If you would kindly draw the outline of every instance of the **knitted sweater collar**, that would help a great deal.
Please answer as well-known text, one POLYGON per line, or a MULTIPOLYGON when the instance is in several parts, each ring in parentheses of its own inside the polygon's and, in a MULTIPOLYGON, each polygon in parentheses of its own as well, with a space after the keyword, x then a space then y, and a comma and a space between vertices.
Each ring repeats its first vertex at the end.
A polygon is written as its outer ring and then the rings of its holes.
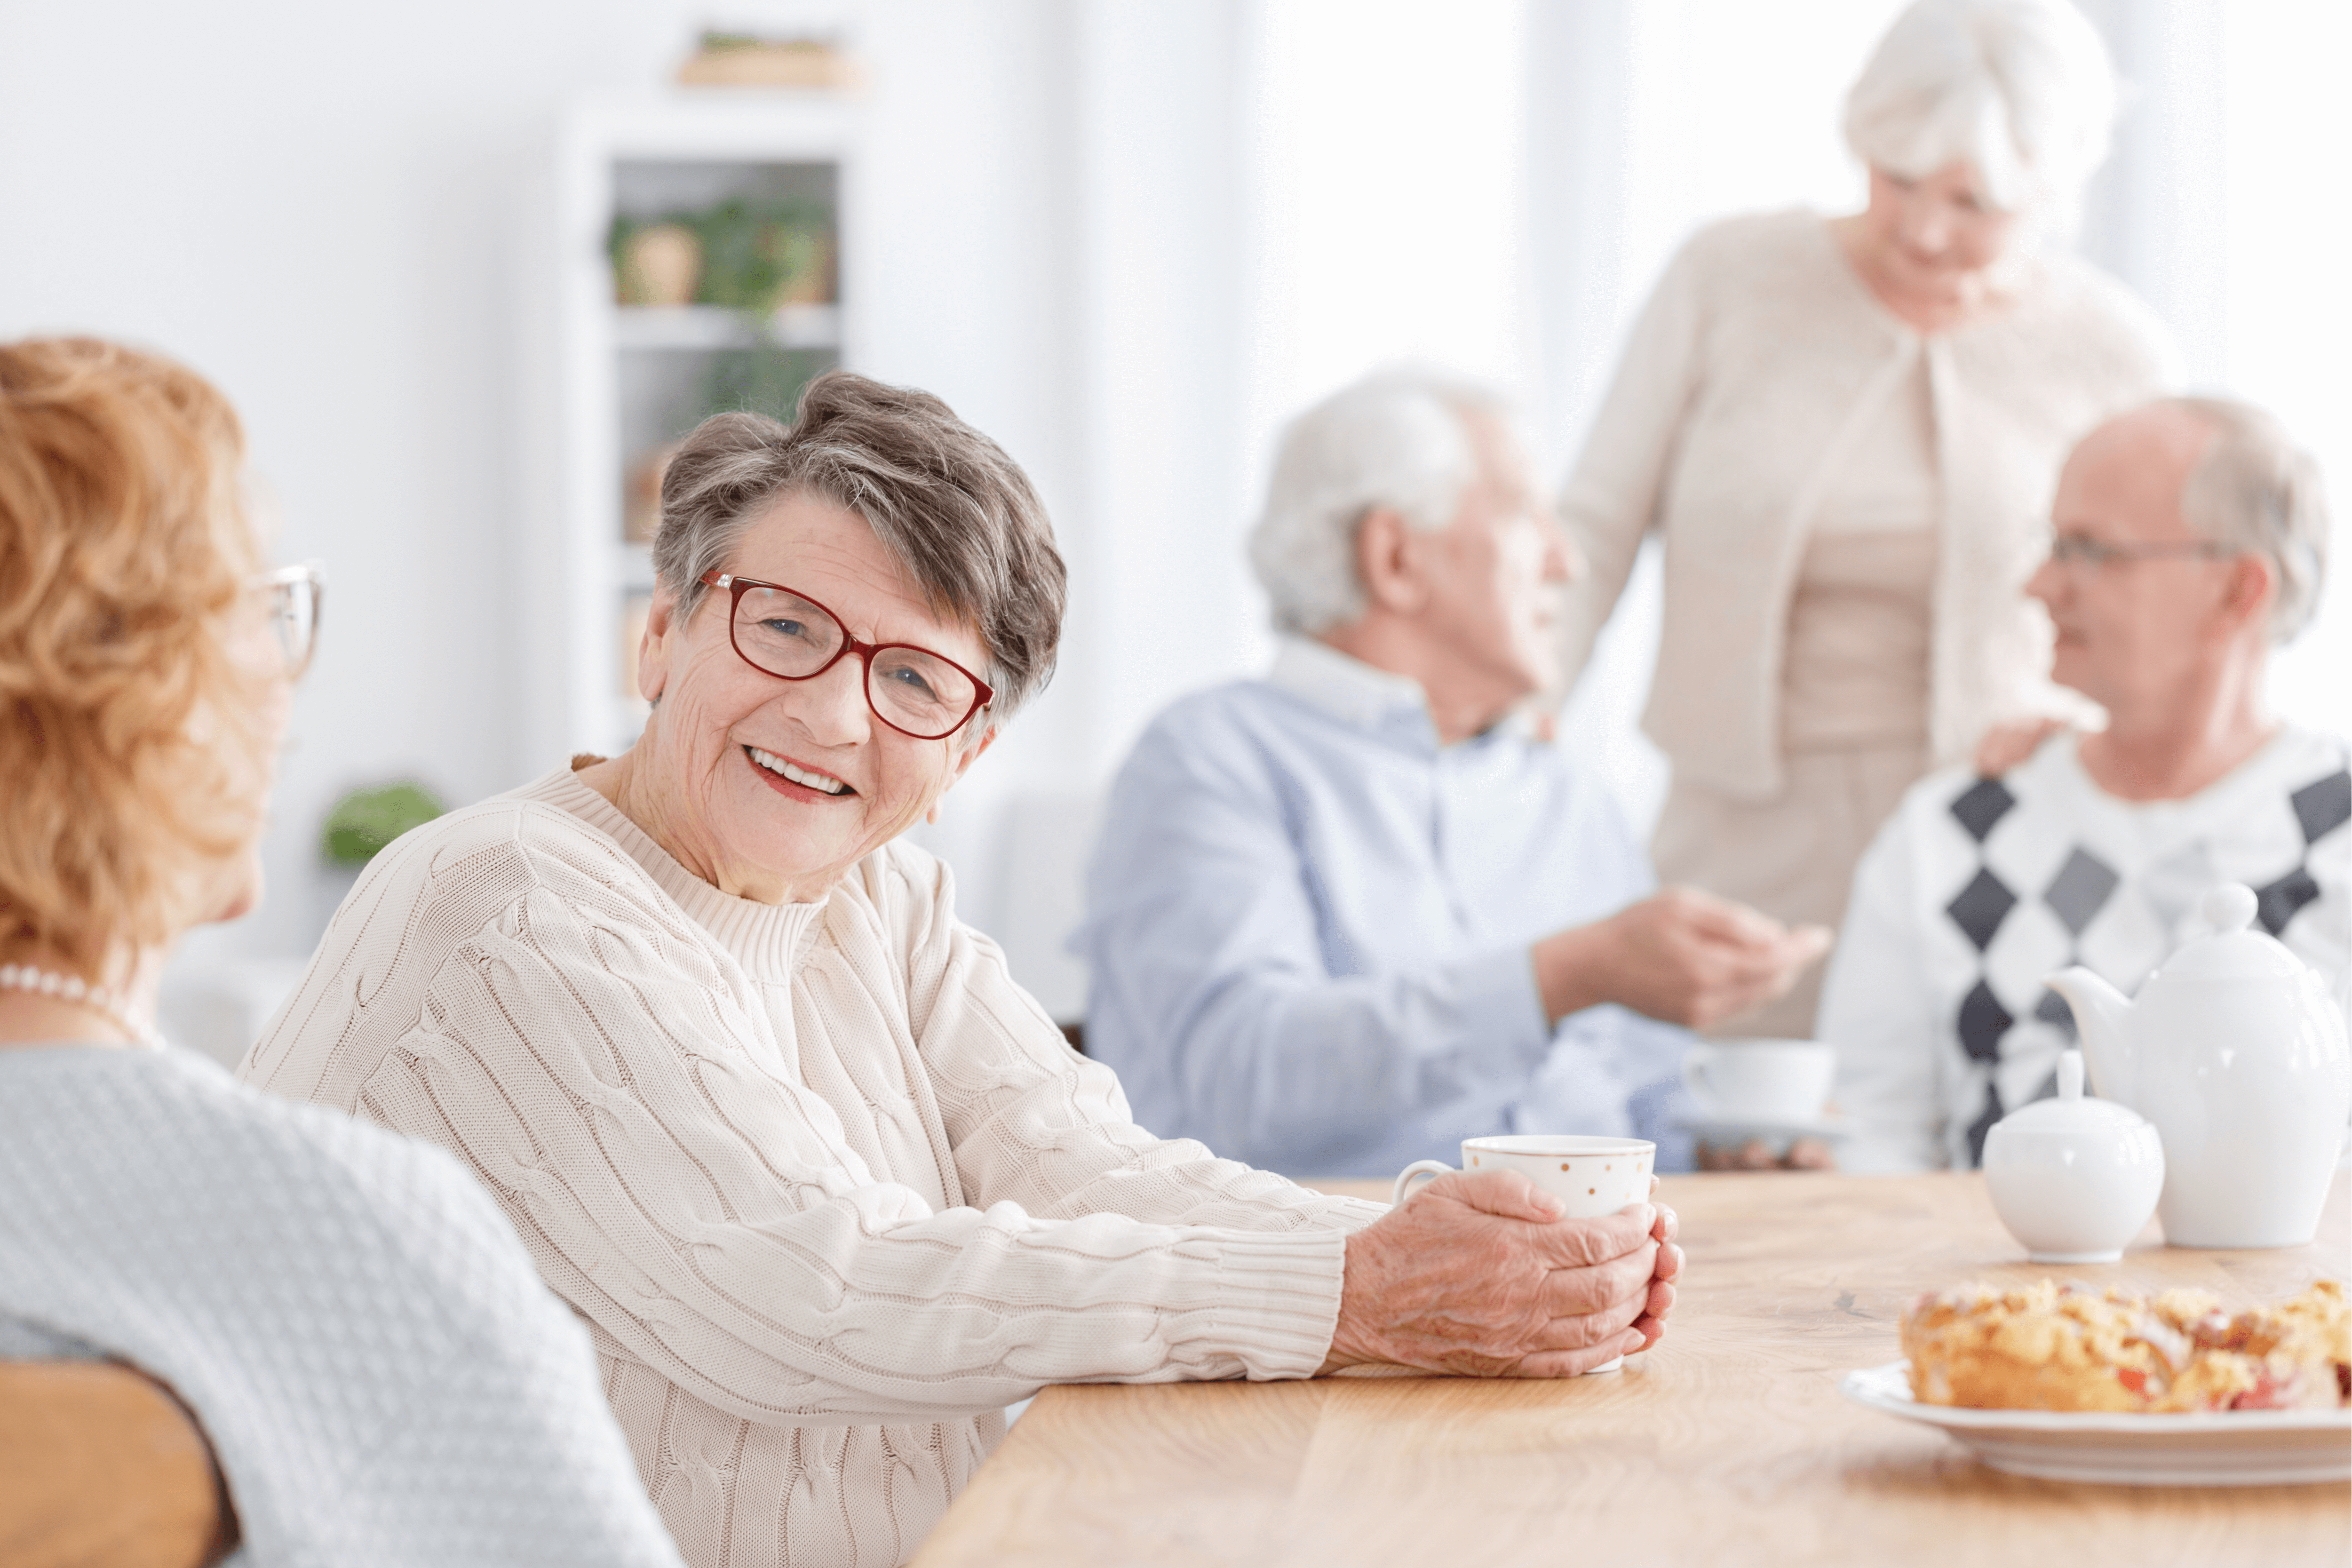
POLYGON ((613 839, 691 918, 726 948, 756 981, 789 982, 805 948, 807 937, 818 928, 832 894, 811 902, 772 905, 727 894, 686 868, 608 800, 582 782, 568 764, 514 794, 558 806, 613 839))

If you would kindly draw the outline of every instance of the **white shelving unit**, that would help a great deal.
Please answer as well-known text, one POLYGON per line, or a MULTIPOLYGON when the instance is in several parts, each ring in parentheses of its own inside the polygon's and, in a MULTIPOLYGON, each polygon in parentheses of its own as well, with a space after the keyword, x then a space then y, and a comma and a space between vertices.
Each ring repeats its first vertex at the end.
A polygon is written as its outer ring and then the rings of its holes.
POLYGON ((707 413, 719 357, 767 344, 800 356, 796 373, 854 361, 855 289, 841 286, 842 303, 786 305, 763 323, 719 306, 619 306, 607 247, 615 215, 653 220, 739 197, 788 198, 831 208, 836 280, 858 252, 852 103, 831 93, 719 89, 578 107, 562 119, 520 251, 526 441, 518 585, 518 658, 530 700, 522 726, 525 772, 581 749, 609 753, 628 745, 642 726, 646 706, 623 689, 627 627, 654 584, 649 546, 625 538, 625 498, 632 469, 707 413))

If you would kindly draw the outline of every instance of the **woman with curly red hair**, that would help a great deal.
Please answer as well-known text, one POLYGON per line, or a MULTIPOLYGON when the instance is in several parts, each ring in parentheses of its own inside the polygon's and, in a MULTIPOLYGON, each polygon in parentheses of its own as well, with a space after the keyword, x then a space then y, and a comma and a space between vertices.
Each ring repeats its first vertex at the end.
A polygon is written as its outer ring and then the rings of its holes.
POLYGON ((272 762, 317 623, 318 583, 305 568, 265 574, 241 498, 243 437, 235 414, 215 388, 176 363, 89 339, 0 344, 0 1355, 17 1363, 112 1361, 166 1385, 202 1427, 251 1563, 677 1563, 596 1383, 586 1332, 546 1291, 497 1207, 447 1156, 347 1118, 256 1093, 200 1056, 164 1048, 152 1026, 154 979, 172 943, 190 926, 251 908, 272 762))

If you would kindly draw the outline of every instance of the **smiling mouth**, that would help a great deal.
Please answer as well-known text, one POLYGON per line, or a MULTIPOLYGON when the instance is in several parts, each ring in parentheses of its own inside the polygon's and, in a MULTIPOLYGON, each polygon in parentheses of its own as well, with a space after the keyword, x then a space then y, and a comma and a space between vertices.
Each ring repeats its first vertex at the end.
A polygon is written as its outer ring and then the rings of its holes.
POLYGON ((753 746, 744 745, 741 749, 755 766, 793 784, 824 795, 837 798, 854 796, 858 793, 841 779, 793 763, 753 746))

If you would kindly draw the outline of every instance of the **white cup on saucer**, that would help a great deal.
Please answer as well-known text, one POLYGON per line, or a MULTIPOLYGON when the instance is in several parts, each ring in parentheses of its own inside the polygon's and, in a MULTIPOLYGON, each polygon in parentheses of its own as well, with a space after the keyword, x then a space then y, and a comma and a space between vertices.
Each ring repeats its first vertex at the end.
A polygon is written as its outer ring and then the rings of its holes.
POLYGON ((1820 1042, 1790 1039, 1753 1039, 1693 1044, 1683 1059, 1683 1082, 1703 1115, 1714 1122, 1802 1126, 1820 1121, 1833 1084, 1836 1066, 1835 1047, 1820 1042))
MULTIPOLYGON (((1638 1139, 1590 1135, 1514 1134, 1485 1136, 1465 1140, 1460 1144, 1463 1171, 1511 1170, 1525 1175, 1532 1184, 1561 1199, 1565 1218, 1597 1218, 1617 1214, 1630 1205, 1649 1201, 1655 1165, 1655 1143, 1638 1139)), ((1404 1202, 1416 1176, 1452 1173, 1457 1169, 1440 1161, 1423 1160, 1408 1166, 1395 1180, 1391 1205, 1404 1202)), ((1589 1370, 1595 1373, 1619 1370, 1622 1356, 1589 1370)))

